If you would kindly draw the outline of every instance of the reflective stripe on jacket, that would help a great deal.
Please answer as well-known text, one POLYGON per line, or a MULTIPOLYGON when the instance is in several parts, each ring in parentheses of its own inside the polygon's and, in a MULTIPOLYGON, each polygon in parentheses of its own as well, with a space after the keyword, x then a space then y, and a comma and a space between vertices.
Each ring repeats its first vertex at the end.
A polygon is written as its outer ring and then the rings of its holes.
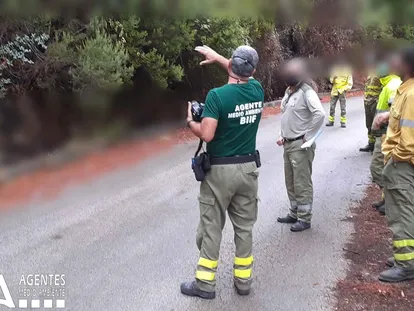
POLYGON ((383 86, 380 81, 379 77, 374 75, 372 75, 367 77, 367 80, 365 84, 365 89, 364 96, 366 100, 369 99, 378 98, 382 90, 383 86))

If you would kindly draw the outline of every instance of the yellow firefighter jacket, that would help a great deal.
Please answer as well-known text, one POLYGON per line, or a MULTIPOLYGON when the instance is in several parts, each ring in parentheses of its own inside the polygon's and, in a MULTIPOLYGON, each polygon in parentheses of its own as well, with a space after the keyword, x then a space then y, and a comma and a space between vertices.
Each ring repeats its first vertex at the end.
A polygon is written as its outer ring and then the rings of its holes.
POLYGON ((385 156, 386 163, 391 157, 398 162, 407 162, 414 165, 414 79, 409 79, 398 88, 397 93, 390 111, 389 124, 385 140, 382 146, 382 150, 385 156))
POLYGON ((344 93, 348 91, 352 88, 353 84, 353 79, 352 75, 351 70, 345 67, 340 67, 334 69, 331 75, 330 80, 333 85, 331 93, 332 96, 337 96, 344 93))

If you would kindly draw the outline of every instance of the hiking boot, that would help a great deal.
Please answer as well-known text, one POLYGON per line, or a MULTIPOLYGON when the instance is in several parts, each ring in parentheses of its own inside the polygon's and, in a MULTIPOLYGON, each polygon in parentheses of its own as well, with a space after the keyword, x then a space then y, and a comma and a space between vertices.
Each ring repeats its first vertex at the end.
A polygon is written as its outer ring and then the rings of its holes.
POLYGON ((380 272, 379 280, 383 282, 396 283, 405 281, 412 280, 414 279, 414 270, 405 270, 395 266, 391 268, 381 273, 380 272))
POLYGON ((204 291, 198 288, 196 281, 192 281, 194 282, 188 282, 182 283, 180 287, 181 291, 184 295, 195 297, 199 297, 205 299, 214 299, 215 297, 215 292, 210 292, 204 291))
POLYGON ((385 208, 385 204, 381 206, 377 209, 380 214, 380 215, 384 216, 386 215, 385 208))
POLYGON ((346 128, 346 124, 345 123, 341 123, 341 128, 346 128))
POLYGON ((385 205, 385 201, 383 198, 383 200, 376 202, 375 201, 372 205, 372 207, 378 210, 380 207, 385 205))
POLYGON ((373 152, 374 150, 374 143, 369 143, 368 145, 364 147, 359 149, 360 152, 373 152))
POLYGON ((285 216, 287 217, 279 217, 277 218, 277 222, 287 224, 293 224, 297 222, 297 218, 295 218, 289 215, 285 216))
POLYGON ((334 126, 334 122, 328 121, 330 122, 326 123, 327 128, 328 127, 330 127, 334 126))
POLYGON ((250 288, 248 289, 240 289, 235 285, 234 284, 237 294, 241 296, 246 296, 250 294, 250 288))
POLYGON ((298 220, 295 224, 291 226, 290 230, 293 232, 301 232, 311 228, 311 224, 309 223, 304 222, 300 220, 298 220))
POLYGON ((393 266, 394 268, 395 262, 394 257, 391 257, 387 259, 386 264, 387 266, 392 268, 393 266))

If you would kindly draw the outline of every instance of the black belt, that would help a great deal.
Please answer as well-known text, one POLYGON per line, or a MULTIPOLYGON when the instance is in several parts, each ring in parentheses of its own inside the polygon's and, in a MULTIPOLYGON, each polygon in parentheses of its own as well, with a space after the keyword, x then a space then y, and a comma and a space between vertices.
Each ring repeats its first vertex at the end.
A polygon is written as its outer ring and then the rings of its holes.
POLYGON ((301 136, 293 139, 284 138, 285 141, 288 142, 292 142, 303 139, 304 137, 304 135, 301 136))
POLYGON ((210 161, 211 165, 221 165, 236 164, 240 164, 252 162, 255 162, 257 158, 256 159, 256 154, 251 154, 247 155, 240 156, 226 157, 210 157, 210 161))

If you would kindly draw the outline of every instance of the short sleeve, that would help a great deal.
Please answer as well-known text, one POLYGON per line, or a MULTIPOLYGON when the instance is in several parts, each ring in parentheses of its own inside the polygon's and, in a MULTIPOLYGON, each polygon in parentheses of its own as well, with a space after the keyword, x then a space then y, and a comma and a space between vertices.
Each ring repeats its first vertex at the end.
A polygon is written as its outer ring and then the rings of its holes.
POLYGON ((202 117, 205 118, 203 117, 213 118, 217 120, 219 119, 220 111, 220 100, 216 93, 214 91, 210 91, 207 95, 205 103, 205 105, 202 117))

